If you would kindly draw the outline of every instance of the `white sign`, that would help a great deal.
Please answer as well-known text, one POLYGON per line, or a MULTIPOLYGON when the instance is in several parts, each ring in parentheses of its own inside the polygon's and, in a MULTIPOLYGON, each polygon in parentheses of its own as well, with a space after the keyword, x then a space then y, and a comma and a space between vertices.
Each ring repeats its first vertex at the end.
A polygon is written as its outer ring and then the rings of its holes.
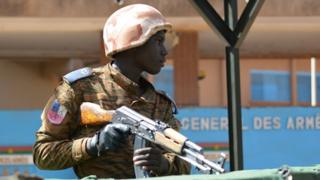
POLYGON ((31 154, 29 155, 0 155, 0 165, 33 165, 33 159, 31 154))

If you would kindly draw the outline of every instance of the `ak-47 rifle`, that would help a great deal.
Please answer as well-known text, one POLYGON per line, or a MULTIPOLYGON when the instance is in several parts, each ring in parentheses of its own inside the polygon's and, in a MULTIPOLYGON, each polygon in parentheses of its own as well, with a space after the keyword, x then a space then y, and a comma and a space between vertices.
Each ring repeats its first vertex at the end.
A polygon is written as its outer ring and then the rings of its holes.
MULTIPOLYGON (((225 154, 220 154, 222 156, 218 162, 213 162, 205 158, 203 154, 203 149, 178 132, 171 128, 167 124, 160 121, 155 121, 148 118, 125 106, 123 106, 115 110, 110 111, 102 109, 99 105, 93 103, 85 102, 81 106, 81 123, 86 125, 93 124, 91 125, 104 124, 108 122, 125 124, 129 126, 131 133, 135 135, 134 149, 144 148, 146 141, 149 141, 160 146, 166 151, 174 153, 179 157, 194 166, 200 171, 207 174, 219 174, 224 172, 223 166, 225 161, 225 154)), ((135 173, 137 178, 145 177, 149 177, 149 174, 140 168, 135 166, 135 173)))

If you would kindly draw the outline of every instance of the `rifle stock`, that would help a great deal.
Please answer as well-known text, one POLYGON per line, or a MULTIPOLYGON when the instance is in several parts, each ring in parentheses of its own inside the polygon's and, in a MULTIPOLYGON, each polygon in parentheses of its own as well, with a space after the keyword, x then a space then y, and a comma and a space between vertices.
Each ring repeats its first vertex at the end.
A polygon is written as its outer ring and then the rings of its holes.
POLYGON ((114 113, 114 110, 107 110, 103 109, 98 105, 93 103, 87 102, 83 102, 80 107, 81 112, 80 113, 80 117, 81 115, 80 121, 81 125, 100 125, 109 123, 112 121, 112 117, 114 113))

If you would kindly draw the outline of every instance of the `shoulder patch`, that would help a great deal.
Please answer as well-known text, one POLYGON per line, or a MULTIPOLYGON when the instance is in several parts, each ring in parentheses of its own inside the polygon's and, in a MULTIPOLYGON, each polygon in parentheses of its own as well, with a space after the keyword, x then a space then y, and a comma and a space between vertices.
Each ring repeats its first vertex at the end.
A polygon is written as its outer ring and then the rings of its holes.
POLYGON ((92 68, 86 67, 79 69, 71 72, 63 76, 63 80, 70 84, 71 84, 76 81, 90 76, 93 74, 92 68))
POLYGON ((175 102, 173 99, 174 98, 172 98, 168 95, 169 94, 162 90, 157 90, 155 91, 162 95, 172 103, 173 107, 172 112, 173 110, 173 114, 178 114, 178 110, 175 102))
POLYGON ((61 124, 64 119, 65 115, 66 115, 67 111, 66 107, 65 107, 61 104, 57 101, 59 100, 54 100, 52 103, 50 108, 48 112, 47 113, 47 117, 49 121, 53 124, 57 125, 61 124))

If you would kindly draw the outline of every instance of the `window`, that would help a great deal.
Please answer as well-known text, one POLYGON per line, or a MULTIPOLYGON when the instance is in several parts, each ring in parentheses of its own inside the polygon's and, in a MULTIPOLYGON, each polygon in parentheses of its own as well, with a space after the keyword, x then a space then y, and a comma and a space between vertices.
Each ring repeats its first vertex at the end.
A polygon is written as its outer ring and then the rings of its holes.
MULTIPOLYGON (((297 75, 297 90, 298 96, 297 94, 297 99, 299 103, 304 103, 311 102, 311 77, 310 72, 299 72, 295 75, 297 75)), ((320 102, 320 73, 317 73, 316 81, 317 85, 317 102, 320 102)))
POLYGON ((290 102, 291 100, 291 89, 290 76, 289 72, 283 71, 277 71, 257 70, 253 70, 250 72, 251 80, 251 98, 252 102, 290 102))

